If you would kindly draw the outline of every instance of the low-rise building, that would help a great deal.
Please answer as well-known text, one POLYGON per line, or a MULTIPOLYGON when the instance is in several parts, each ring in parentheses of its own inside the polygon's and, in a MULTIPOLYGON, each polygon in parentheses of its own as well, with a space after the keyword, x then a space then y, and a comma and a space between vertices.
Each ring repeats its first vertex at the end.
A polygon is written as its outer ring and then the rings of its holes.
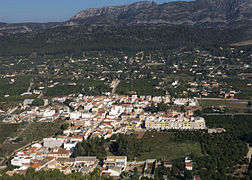
POLYGON ((48 148, 53 148, 62 146, 63 142, 64 144, 65 139, 63 138, 44 138, 43 141, 43 145, 48 148))
POLYGON ((127 156, 107 156, 106 160, 104 161, 105 165, 108 169, 111 169, 117 167, 121 168, 124 172, 125 171, 127 164, 127 156))
POLYGON ((147 130, 155 129, 159 130, 170 129, 183 129, 181 130, 188 129, 192 129, 190 130, 199 129, 204 129, 206 128, 205 121, 203 117, 185 117, 184 114, 179 114, 181 115, 172 116, 164 115, 148 116, 145 121, 145 126, 147 130))

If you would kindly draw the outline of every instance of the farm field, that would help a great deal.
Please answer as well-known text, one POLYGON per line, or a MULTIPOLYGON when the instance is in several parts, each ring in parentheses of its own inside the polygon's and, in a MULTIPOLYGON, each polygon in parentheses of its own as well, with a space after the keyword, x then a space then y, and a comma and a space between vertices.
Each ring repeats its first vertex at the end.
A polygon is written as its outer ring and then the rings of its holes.
POLYGON ((201 143, 189 141, 185 142, 175 141, 173 138, 174 134, 170 132, 157 132, 151 131, 153 132, 146 132, 142 138, 141 140, 143 141, 143 146, 149 146, 150 150, 150 152, 145 152, 141 154, 142 155, 138 157, 138 160, 142 160, 154 158, 156 159, 173 160, 185 157, 185 155, 195 154, 198 156, 202 156, 200 144, 201 143))
POLYGON ((206 108, 214 106, 214 107, 225 106, 229 109, 229 111, 233 112, 234 113, 243 113, 247 111, 247 108, 248 100, 229 99, 214 98, 201 98, 203 99, 198 99, 198 101, 203 108, 206 108))

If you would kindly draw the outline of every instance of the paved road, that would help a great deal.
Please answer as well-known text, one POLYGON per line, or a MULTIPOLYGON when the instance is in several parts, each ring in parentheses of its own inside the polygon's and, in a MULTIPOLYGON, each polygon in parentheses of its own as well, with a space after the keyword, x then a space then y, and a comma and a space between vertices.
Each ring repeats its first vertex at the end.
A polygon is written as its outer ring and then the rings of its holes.
POLYGON ((14 112, 18 109, 18 106, 17 106, 12 109, 8 111, 8 114, 12 114, 14 112))
POLYGON ((116 89, 120 82, 120 81, 119 79, 112 90, 111 94, 113 95, 116 91, 116 89))
POLYGON ((220 65, 219 65, 208 74, 211 75, 212 75, 213 72, 217 70, 217 69, 223 65, 222 62, 223 61, 219 59, 220 61, 220 65))
POLYGON ((27 92, 30 92, 31 89, 33 84, 33 79, 30 83, 29 87, 28 88, 27 92))
POLYGON ((41 92, 41 94, 36 98, 41 98, 43 96, 43 92, 41 92))

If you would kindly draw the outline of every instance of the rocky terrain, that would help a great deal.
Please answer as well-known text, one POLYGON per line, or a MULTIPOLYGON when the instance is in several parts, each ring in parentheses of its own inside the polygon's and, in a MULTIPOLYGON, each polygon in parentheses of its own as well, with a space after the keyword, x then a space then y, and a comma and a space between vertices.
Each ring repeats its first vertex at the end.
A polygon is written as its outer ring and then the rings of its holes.
POLYGON ((72 17, 72 18, 65 22, 55 23, 54 22, 48 23, 16 23, 14 24, 0 23, 0 32, 15 33, 22 33, 35 31, 64 26, 74 26, 86 24, 99 25, 134 25, 138 24, 151 25, 185 25, 205 27, 227 27, 248 26, 252 24, 252 0, 197 0, 188 2, 184 1, 171 2, 160 4, 154 3, 156 2, 143 1, 121 6, 112 6, 101 8, 95 8, 83 10, 72 17))
POLYGON ((248 0, 195 0, 197 1, 183 2, 170 2, 162 4, 158 4, 154 2, 144 1, 122 6, 106 7, 98 9, 87 9, 79 13, 72 17, 70 21, 78 21, 79 23, 96 24, 150 24, 155 25, 159 24, 180 25, 194 25, 201 26, 214 27, 218 26, 220 27, 236 25, 246 25, 252 22, 252 1, 248 0))

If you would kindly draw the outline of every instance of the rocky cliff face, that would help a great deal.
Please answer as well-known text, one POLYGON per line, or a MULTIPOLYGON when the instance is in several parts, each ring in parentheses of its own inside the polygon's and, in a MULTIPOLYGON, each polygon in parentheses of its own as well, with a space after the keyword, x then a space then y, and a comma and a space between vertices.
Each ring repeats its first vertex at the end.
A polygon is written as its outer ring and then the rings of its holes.
POLYGON ((79 23, 94 24, 160 24, 183 25, 217 26, 240 25, 247 24, 252 22, 252 0, 195 0, 197 1, 185 2, 171 2, 158 5, 156 3, 147 1, 134 3, 130 5, 118 6, 110 7, 106 7, 98 9, 88 9, 84 10, 72 17, 70 21, 78 21, 79 23))
POLYGON ((182 2, 184 1, 171 2, 160 4, 154 2, 144 1, 122 6, 112 6, 94 9, 87 9, 78 13, 69 20, 69 21, 57 23, 20 23, 12 24, 0 23, 0 32, 13 33, 17 33, 36 32, 42 30, 52 29, 57 27, 85 25, 111 25, 115 26, 120 25, 149 25, 153 26, 158 25, 187 25, 197 27, 226 28, 243 26, 244 27, 252 27, 252 0, 194 0, 196 1, 182 2))

